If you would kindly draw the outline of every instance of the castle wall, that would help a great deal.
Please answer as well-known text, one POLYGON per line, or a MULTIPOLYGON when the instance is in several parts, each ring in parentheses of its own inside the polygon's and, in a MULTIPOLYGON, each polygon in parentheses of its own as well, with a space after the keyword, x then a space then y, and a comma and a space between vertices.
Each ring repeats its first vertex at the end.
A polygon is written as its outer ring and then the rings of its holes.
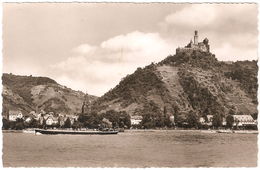
POLYGON ((207 52, 207 48, 204 44, 204 46, 200 46, 199 50, 200 49, 202 51, 207 52))
POLYGON ((176 49, 176 54, 179 53, 183 52, 187 52, 191 53, 195 50, 197 50, 205 52, 209 52, 209 45, 207 45, 203 44, 203 45, 198 46, 200 45, 193 45, 190 47, 180 47, 176 49))
POLYGON ((183 52, 187 52, 192 53, 193 52, 193 48, 187 48, 183 47, 185 48, 177 48, 176 50, 176 54, 179 53, 183 52))

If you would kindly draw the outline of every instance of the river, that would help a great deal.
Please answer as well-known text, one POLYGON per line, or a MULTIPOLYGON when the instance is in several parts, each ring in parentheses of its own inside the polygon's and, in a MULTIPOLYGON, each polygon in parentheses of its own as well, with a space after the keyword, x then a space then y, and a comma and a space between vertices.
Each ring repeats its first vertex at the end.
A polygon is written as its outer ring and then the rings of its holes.
POLYGON ((128 131, 114 135, 38 135, 22 133, 3 133, 3 154, 2 159, 4 167, 127 167, 131 168, 160 167, 252 167, 256 167, 258 150, 256 134, 217 134, 200 133, 200 131, 128 131))

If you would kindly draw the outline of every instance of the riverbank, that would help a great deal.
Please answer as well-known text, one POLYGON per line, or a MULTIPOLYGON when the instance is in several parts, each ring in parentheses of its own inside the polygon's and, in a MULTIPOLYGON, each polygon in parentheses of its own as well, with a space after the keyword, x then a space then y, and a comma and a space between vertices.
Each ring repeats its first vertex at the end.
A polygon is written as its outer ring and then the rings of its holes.
MULTIPOLYGON (((123 131, 127 133, 132 132, 165 132, 169 131, 184 132, 193 132, 210 133, 217 133, 218 130, 209 130, 193 129, 160 129, 162 130, 158 129, 126 129, 123 131)), ((235 130, 234 133, 243 134, 258 134, 258 131, 254 130, 235 130)), ((25 131, 23 130, 2 130, 2 133, 22 133, 25 131)), ((88 129, 86 130, 81 130, 84 131, 93 131, 93 129, 88 129)), ((63 130, 59 130, 62 131, 66 131, 65 129, 63 130)), ((74 131, 76 130, 72 130, 70 131, 74 131)), ((123 132, 118 131, 121 133, 123 132)))
POLYGON ((2 133, 23 133, 23 130, 2 130, 2 133))
MULTIPOLYGON (((192 132, 209 133, 218 133, 219 130, 210 130, 194 129, 160 129, 162 130, 156 129, 127 129, 129 130, 125 130, 125 132, 165 132, 169 131, 173 132, 171 131, 182 132, 192 132)), ((232 133, 243 134, 257 134, 260 133, 256 130, 233 130, 232 133)))

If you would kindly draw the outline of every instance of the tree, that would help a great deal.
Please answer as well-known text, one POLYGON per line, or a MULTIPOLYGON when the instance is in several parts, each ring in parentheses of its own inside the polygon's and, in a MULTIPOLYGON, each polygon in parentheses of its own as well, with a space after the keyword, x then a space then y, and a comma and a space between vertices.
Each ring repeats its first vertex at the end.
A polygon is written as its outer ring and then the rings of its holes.
POLYGON ((45 126, 46 126, 46 122, 45 118, 43 118, 43 122, 42 125, 45 126))
POLYGON ((208 118, 206 113, 205 113, 201 116, 204 118, 205 122, 209 122, 208 118))
POLYGON ((156 118, 155 123, 157 128, 158 127, 164 127, 164 117, 162 116, 158 116, 160 117, 156 118))
POLYGON ((166 118, 167 110, 166 106, 164 106, 164 118, 166 118))
POLYGON ((129 129, 131 126, 131 119, 130 121, 131 118, 129 114, 125 111, 123 111, 119 113, 122 115, 120 116, 124 117, 123 122, 124 120, 124 125, 126 125, 129 129))
POLYGON ((173 125, 171 121, 170 118, 170 117, 171 116, 167 115, 164 122, 165 126, 169 127, 170 129, 173 125))
POLYGON ((39 124, 39 123, 36 119, 32 119, 29 123, 29 127, 32 128, 38 128, 39 124))
POLYGON ((150 113, 143 115, 143 120, 142 118, 141 124, 143 124, 143 125, 147 123, 151 122, 151 118, 152 120, 151 115, 150 113))
POLYGON ((16 121, 16 123, 22 123, 23 125, 24 121, 22 118, 17 118, 16 121))
POLYGON ((71 123, 70 118, 67 118, 64 124, 64 127, 67 128, 71 128, 71 123))
POLYGON ((152 122, 148 122, 144 124, 144 128, 147 129, 149 129, 155 127, 154 123, 152 122))
POLYGON ((73 130, 74 129, 82 128, 82 123, 77 121, 74 121, 73 125, 72 126, 73 130))
POLYGON ((198 119, 196 113, 192 111, 190 111, 187 118, 187 122, 189 125, 189 127, 193 127, 197 128, 198 119))
POLYGON ((177 103, 173 105, 174 113, 174 121, 176 125, 178 122, 179 111, 180 109, 177 103))
POLYGON ((230 109, 229 112, 230 115, 235 115, 235 111, 232 109, 230 109))
POLYGON ((234 127, 233 126, 234 121, 234 117, 232 115, 228 115, 226 118, 226 126, 230 128, 234 127))
POLYGON ((11 127, 10 124, 9 120, 5 118, 3 118, 3 127, 6 131, 7 130, 11 127))
POLYGON ((236 129, 238 129, 238 125, 240 121, 239 122, 239 118, 238 120, 237 118, 234 120, 236 124, 236 129))
POLYGON ((258 119, 258 113, 257 112, 251 115, 255 121, 256 120, 258 119))
POLYGON ((214 114, 212 120, 212 125, 217 128, 221 126, 222 126, 222 119, 220 114, 214 114))
POLYGON ((209 129, 209 128, 208 124, 203 124, 202 127, 204 129, 209 129))
POLYGON ((15 127, 16 130, 22 130, 24 127, 22 123, 20 122, 16 124, 15 127))

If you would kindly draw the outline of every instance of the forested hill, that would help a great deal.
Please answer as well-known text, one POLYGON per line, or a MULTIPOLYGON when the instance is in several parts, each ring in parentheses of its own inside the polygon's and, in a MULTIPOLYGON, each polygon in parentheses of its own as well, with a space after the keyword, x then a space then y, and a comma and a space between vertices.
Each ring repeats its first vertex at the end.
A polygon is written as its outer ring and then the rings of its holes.
POLYGON ((195 51, 191 53, 184 52, 173 55, 167 57, 159 63, 153 63, 143 68, 139 68, 132 74, 125 77, 118 85, 94 102, 92 109, 100 113, 113 109, 117 111, 126 111, 131 115, 160 114, 165 113, 169 115, 174 115, 178 113, 180 117, 185 118, 188 113, 192 110, 199 116, 203 116, 216 113, 223 115, 232 114, 252 114, 257 113, 257 73, 258 69, 256 61, 240 61, 233 63, 220 62, 216 59, 214 53, 195 51))
MULTIPOLYGON (((60 85, 55 81, 49 78, 45 77, 22 76, 4 73, 2 77, 3 90, 2 94, 3 100, 2 114, 6 116, 9 110, 21 110, 24 115, 26 115, 32 111, 38 111, 51 112, 67 114, 77 114, 81 113, 82 104, 85 98, 85 94, 80 91, 75 91, 65 86, 60 85)), ((90 100, 94 101, 98 97, 89 95, 90 100)))

